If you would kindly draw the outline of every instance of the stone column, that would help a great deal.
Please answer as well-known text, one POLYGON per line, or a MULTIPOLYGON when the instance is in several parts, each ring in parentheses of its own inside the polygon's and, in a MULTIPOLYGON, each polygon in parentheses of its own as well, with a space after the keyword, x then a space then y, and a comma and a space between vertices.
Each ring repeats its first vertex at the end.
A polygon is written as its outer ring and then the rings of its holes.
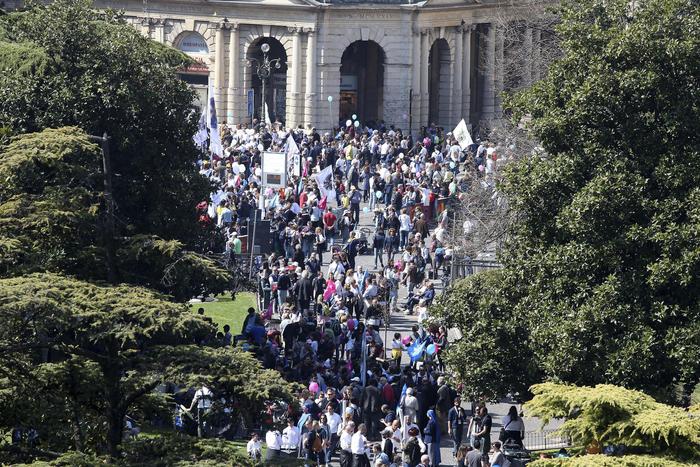
POLYGON ((301 120, 301 113, 302 87, 302 58, 301 45, 300 28, 296 27, 291 27, 287 29, 293 34, 292 39, 292 46, 291 69, 292 73, 291 82, 292 95, 290 100, 291 108, 287 110, 287 127, 297 126, 301 120))
POLYGON ((496 43, 496 28, 494 24, 489 24, 488 31, 486 38, 485 72, 484 81, 483 98, 482 119, 489 120, 493 118, 495 109, 495 61, 496 53, 495 49, 496 43))
POLYGON ((533 44, 533 49, 532 60, 529 65, 532 66, 532 80, 535 81, 539 80, 541 77, 541 31, 538 29, 534 31, 533 44))
POLYGON ((149 18, 143 18, 141 22, 141 32, 145 37, 150 38, 151 19, 149 18))
POLYGON ((225 79, 224 36, 224 25, 219 23, 214 26, 216 30, 215 39, 215 61, 214 65, 215 69, 214 78, 215 76, 214 89, 217 111, 217 117, 220 123, 225 117, 225 79))
POLYGON ((495 98, 494 111, 496 117, 500 117, 502 109, 502 94, 504 90, 505 58, 503 29, 497 28, 496 33, 496 38, 495 83, 495 98))
POLYGON ((316 31, 309 29, 307 36, 306 67, 306 78, 304 110, 304 120, 306 125, 314 126, 314 111, 316 107, 316 67, 316 31))
POLYGON ((429 114, 429 84, 428 86, 429 79, 428 75, 429 67, 429 53, 430 47, 428 43, 429 38, 428 36, 429 30, 425 29, 421 31, 421 75, 420 79, 421 89, 421 120, 418 127, 428 125, 429 114))
POLYGON ((469 125, 471 118, 471 42, 472 32, 475 28, 475 25, 467 25, 462 36, 463 41, 462 50, 463 48, 462 75, 463 80, 462 91, 462 107, 465 120, 469 125))
POLYGON ((160 43, 165 43, 165 32, 166 20, 164 19, 156 19, 154 25, 155 23, 155 40, 160 43))
POLYGON ((452 119, 455 124, 459 122, 463 117, 462 99, 463 79, 463 29, 462 24, 454 28, 455 40, 455 55, 453 77, 454 75, 452 92, 453 114, 452 119))
POLYGON ((249 119, 244 118, 240 111, 241 92, 240 83, 240 37, 239 28, 237 22, 230 25, 229 46, 228 80, 227 99, 227 113, 231 116, 231 120, 230 124, 238 124, 249 119))
POLYGON ((415 28, 413 32, 412 57, 412 99, 411 103, 412 111, 411 132, 419 130, 422 123, 421 102, 422 97, 421 80, 421 72, 422 68, 421 55, 421 31, 415 28))

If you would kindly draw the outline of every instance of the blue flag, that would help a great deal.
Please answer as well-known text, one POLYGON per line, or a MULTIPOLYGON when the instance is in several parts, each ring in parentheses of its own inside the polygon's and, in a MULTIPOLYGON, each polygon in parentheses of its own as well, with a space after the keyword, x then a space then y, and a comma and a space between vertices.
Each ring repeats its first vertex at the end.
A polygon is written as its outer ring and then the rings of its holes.
POLYGON ((198 129, 193 138, 195 144, 201 148, 205 147, 208 136, 207 125, 206 112, 207 111, 203 110, 200 117, 198 125, 198 129))
POLYGON ((421 358, 425 349, 426 343, 425 341, 422 342, 416 341, 407 348, 407 352, 410 358, 411 362, 413 362, 421 358))

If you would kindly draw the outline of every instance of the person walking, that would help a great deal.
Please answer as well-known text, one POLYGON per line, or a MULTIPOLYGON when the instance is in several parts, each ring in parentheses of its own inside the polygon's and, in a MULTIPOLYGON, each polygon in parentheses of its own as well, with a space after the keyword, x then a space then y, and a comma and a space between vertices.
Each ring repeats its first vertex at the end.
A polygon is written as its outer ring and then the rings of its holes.
POLYGON ((453 442, 453 455, 456 455, 462 443, 464 429, 467 420, 466 411, 461 406, 461 397, 454 397, 453 406, 448 413, 448 432, 453 442))
POLYGON ((441 461, 440 447, 441 437, 441 432, 438 420, 435 411, 431 409, 427 411, 428 421, 423 431, 424 437, 424 442, 426 445, 431 467, 438 467, 441 461))
POLYGON ((374 269, 377 269, 377 263, 380 263, 382 270, 384 267, 383 254, 385 247, 385 240, 386 238, 383 229, 379 228, 375 231, 373 240, 374 258, 374 269))

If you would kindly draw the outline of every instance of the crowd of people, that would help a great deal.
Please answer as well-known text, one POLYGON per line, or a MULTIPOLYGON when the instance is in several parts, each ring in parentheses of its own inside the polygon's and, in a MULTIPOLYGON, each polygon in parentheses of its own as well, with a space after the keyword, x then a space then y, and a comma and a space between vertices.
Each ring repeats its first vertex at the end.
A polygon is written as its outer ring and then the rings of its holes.
MULTIPOLYGON (((485 142, 462 147, 453 136, 431 125, 417 141, 396 128, 358 129, 353 126, 321 136, 315 129, 287 131, 256 123, 222 128, 222 153, 201 160, 201 173, 219 187, 201 207, 200 221, 213 230, 212 248, 223 249, 231 262, 247 261, 240 238, 258 209, 269 222, 271 243, 256 274, 259 309, 251 308, 238 335, 228 327, 217 337, 225 345, 237 345, 256 354, 265 368, 276 369, 287 380, 303 383, 298 407, 271 405, 267 422, 248 442, 248 454, 273 466, 284 456, 305 457, 307 465, 326 466, 336 457, 343 467, 396 466, 439 466, 441 441, 448 437, 459 466, 505 465, 500 442, 492 439, 492 420, 485 405, 464 409, 458 387, 451 386, 442 357, 449 344, 447 328, 430 319, 429 307, 436 295, 435 281, 446 271, 453 252, 446 206, 459 194, 461 178, 467 173, 488 177, 498 163, 497 149, 485 142), (262 186, 261 156, 263 151, 284 152, 298 154, 299 166, 291 168, 286 186, 274 188, 262 186), (388 333, 387 322, 396 313, 415 314, 419 318, 409 333, 388 333), (372 256, 371 264, 358 264, 358 255, 372 256), (359 225, 362 216, 371 227, 359 225)), ((504 440, 522 444, 523 419, 512 412, 504 440)))

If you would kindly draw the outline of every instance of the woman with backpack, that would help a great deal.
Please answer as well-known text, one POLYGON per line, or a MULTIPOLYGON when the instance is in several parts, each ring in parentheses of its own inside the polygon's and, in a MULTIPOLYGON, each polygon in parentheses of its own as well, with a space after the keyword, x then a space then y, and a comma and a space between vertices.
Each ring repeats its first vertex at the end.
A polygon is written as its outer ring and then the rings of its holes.
POLYGON ((305 457, 307 462, 306 466, 324 466, 325 464, 324 439, 321 427, 318 421, 313 421, 305 441, 304 446, 306 452, 305 457))

